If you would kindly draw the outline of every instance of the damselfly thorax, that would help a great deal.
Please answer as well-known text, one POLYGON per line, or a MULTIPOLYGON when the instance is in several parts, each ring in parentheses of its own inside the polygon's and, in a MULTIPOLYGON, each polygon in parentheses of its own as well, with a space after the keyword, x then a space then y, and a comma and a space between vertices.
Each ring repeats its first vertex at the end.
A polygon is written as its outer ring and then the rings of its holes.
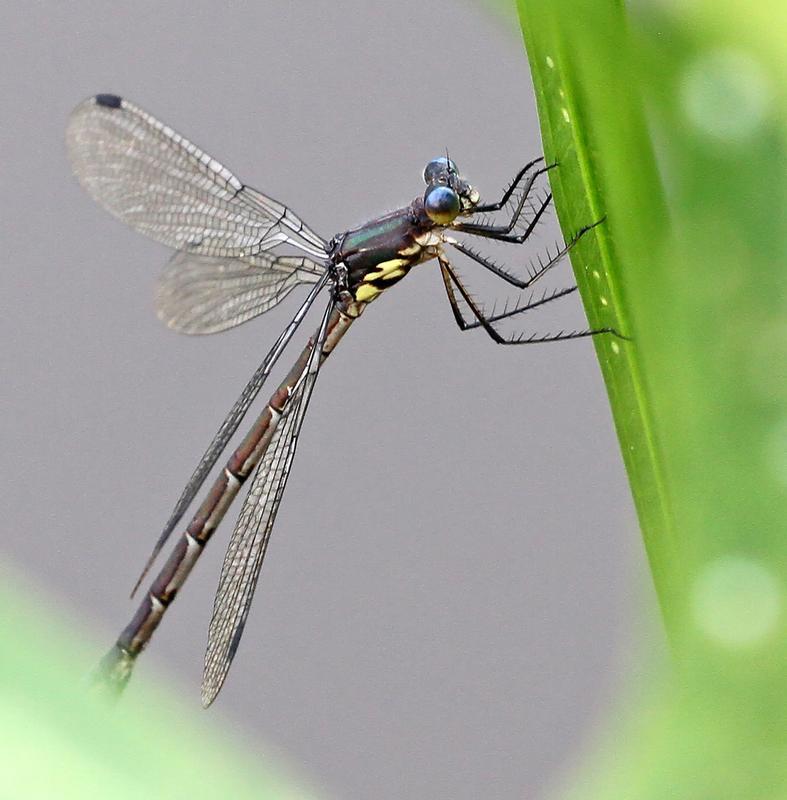
POLYGON ((537 194, 537 182, 550 168, 537 159, 522 167, 497 202, 480 204, 479 195, 447 156, 430 160, 423 172, 424 189, 411 204, 325 240, 283 204, 248 186, 197 146, 131 102, 114 95, 100 94, 86 100, 72 112, 67 131, 68 150, 77 176, 93 198, 128 225, 175 250, 159 281, 156 301, 159 316, 170 328, 186 334, 209 334, 233 328, 271 309, 296 287, 309 284, 309 292, 240 395, 194 470, 153 550, 137 586, 197 496, 276 363, 319 295, 327 300, 319 326, 212 483, 130 621, 102 663, 102 678, 118 691, 126 684, 137 656, 144 649, 244 482, 252 480, 224 559, 209 630, 203 682, 203 704, 210 704, 220 690, 240 641, 314 385, 321 366, 366 306, 420 263, 436 258, 454 317, 461 330, 481 328, 498 344, 523 344, 575 338, 613 332, 608 328, 541 335, 503 335, 498 326, 576 291, 575 285, 550 290, 537 297, 528 293, 500 313, 487 313, 467 288, 446 255, 448 247, 518 290, 527 290, 558 263, 590 226, 579 231, 570 241, 519 274, 484 257, 461 238, 466 236, 517 244, 527 241, 551 202, 551 193, 537 194))
POLYGON ((413 266, 424 261, 437 257, 443 239, 436 230, 436 223, 428 217, 424 209, 423 199, 418 197, 409 205, 371 221, 362 226, 335 237, 332 243, 331 262, 346 266, 348 289, 355 299, 362 302, 371 302, 383 291, 401 280, 413 266))

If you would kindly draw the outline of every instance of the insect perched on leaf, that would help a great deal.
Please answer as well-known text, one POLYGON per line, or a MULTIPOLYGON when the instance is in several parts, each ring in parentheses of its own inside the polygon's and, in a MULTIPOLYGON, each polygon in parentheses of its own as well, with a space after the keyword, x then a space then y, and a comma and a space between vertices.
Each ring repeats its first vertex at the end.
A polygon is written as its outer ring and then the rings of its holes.
POLYGON ((68 122, 67 141, 72 165, 81 183, 98 203, 135 229, 176 250, 160 279, 157 295, 158 314, 170 328, 188 334, 206 334, 230 329, 271 309, 299 284, 311 287, 291 321, 281 333, 221 425, 183 491, 137 583, 135 591, 209 475, 281 355, 317 298, 323 294, 325 303, 319 326, 244 438, 215 479, 129 623, 102 662, 101 677, 119 692, 129 679, 135 659, 144 648, 244 482, 254 475, 224 559, 209 630, 202 689, 203 704, 210 705, 222 686, 241 637, 307 409, 321 365, 365 308, 418 264, 436 259, 456 322, 462 330, 481 328, 498 344, 520 344, 561 340, 614 332, 606 328, 508 339, 499 332, 499 323, 575 292, 575 286, 527 297, 513 308, 490 316, 477 304, 448 259, 448 251, 459 252, 520 291, 529 288, 558 262, 591 226, 582 230, 567 244, 520 278, 469 247, 461 237, 477 237, 511 243, 525 243, 547 209, 551 194, 534 203, 530 200, 536 180, 550 169, 538 158, 521 169, 498 202, 481 205, 478 192, 464 179, 447 155, 430 161, 422 174, 426 188, 410 204, 325 241, 287 207, 238 180, 234 174, 182 136, 134 104, 113 94, 98 94, 76 107, 68 122), (489 221, 487 215, 502 211, 511 215, 499 225, 489 221))

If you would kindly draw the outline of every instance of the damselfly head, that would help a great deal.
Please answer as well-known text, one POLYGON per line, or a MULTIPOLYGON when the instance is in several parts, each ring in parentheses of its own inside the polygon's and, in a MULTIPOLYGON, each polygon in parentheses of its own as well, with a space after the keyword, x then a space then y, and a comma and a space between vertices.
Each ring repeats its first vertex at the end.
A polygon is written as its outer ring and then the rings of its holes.
POLYGON ((451 223, 458 215, 461 209, 461 201, 458 193, 452 187, 441 184, 436 184, 430 186, 426 191, 424 197, 424 208, 428 217, 435 223, 439 225, 446 225, 451 223))
POLYGON ((448 225, 461 213, 469 211, 479 202, 479 193, 460 175, 455 163, 445 155, 429 161, 424 170, 423 177, 427 187, 424 196, 424 206, 427 214, 432 221, 441 225, 448 225))

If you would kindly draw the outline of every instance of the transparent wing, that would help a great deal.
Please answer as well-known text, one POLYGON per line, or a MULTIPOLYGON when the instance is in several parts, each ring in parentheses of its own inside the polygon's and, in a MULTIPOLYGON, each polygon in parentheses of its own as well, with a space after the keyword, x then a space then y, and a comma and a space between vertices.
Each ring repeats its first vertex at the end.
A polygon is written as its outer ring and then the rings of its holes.
POLYGON ((132 596, 136 592, 165 543, 181 519, 231 438, 267 379, 271 371, 303 320, 318 295, 328 282, 327 272, 314 286, 290 322, 280 335, 246 385, 209 445, 183 491, 132 591, 132 596))
POLYGON ((230 171, 175 131, 132 103, 114 95, 96 95, 83 102, 72 113, 67 127, 66 140, 74 171, 83 185, 96 201, 133 228, 171 247, 209 256, 241 258, 256 255, 282 243, 289 243, 312 255, 324 258, 326 243, 285 206, 240 182, 230 171))
POLYGON ((213 613, 209 628, 202 686, 202 703, 206 706, 213 702, 223 684, 239 643, 246 622, 271 532, 289 474, 299 434, 319 368, 320 356, 333 303, 329 303, 306 368, 275 430, 268 447, 259 464, 226 553, 214 602, 213 613))
POLYGON ((179 332, 189 334, 210 334, 230 329, 267 311, 278 303, 297 285, 305 283, 317 283, 325 271, 325 267, 306 257, 276 256, 266 253, 244 259, 201 256, 191 252, 176 252, 164 270, 157 285, 156 302, 158 317, 169 327, 179 332))

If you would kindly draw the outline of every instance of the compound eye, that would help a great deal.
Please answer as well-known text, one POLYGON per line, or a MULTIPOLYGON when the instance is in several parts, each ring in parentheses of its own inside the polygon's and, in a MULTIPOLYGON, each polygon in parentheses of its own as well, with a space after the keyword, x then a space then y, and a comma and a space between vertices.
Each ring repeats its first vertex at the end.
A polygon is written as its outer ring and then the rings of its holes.
POLYGON ((438 185, 428 189, 424 197, 424 207, 429 218, 438 225, 447 225, 456 218, 460 210, 460 199, 458 194, 448 186, 438 185))
POLYGON ((450 173, 456 173, 457 169, 455 163, 446 157, 442 156, 429 161, 424 170, 423 177, 426 184, 434 183, 441 177, 446 176, 450 173))

